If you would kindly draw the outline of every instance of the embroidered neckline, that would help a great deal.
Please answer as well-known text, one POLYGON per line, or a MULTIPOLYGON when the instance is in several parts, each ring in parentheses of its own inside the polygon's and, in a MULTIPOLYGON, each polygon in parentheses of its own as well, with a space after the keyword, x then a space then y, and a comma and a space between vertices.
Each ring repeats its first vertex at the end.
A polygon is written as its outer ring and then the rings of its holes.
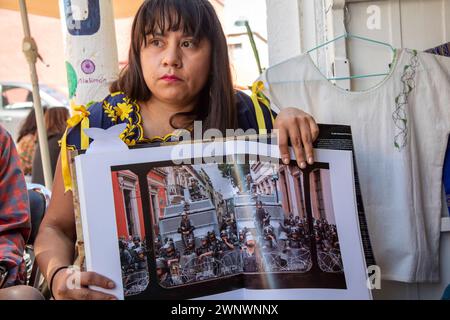
POLYGON ((131 100, 125 93, 120 91, 109 94, 113 97, 120 95, 124 95, 119 102, 112 104, 105 99, 103 103, 103 108, 105 113, 111 120, 114 124, 127 122, 127 126, 123 133, 119 136, 128 146, 132 146, 141 143, 164 142, 170 141, 170 139, 180 135, 176 131, 168 134, 163 137, 159 136, 156 136, 149 138, 144 137, 144 133, 142 117, 140 113, 140 107, 135 99, 131 100), (137 138, 133 137, 137 134, 137 138))

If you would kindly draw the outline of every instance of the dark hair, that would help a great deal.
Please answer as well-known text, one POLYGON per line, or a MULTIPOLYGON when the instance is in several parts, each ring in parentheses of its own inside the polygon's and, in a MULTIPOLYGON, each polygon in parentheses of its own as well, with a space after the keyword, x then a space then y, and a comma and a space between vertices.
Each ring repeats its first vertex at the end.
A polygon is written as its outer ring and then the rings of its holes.
MULTIPOLYGON (((110 88, 110 92, 122 91, 132 99, 139 101, 148 101, 152 95, 144 80, 140 58, 141 45, 146 45, 146 36, 159 30, 164 31, 176 31, 180 30, 192 36, 197 40, 207 39, 211 45, 210 75, 206 84, 199 94, 198 103, 192 112, 175 114, 175 116, 187 116, 193 120, 203 121, 203 130, 217 128, 224 133, 227 128, 236 128, 237 120, 233 86, 227 47, 226 39, 219 20, 213 7, 208 0, 145 0, 138 11, 132 24, 131 43, 129 52, 128 65, 122 70, 118 80, 113 83, 110 88)), ((170 124, 176 128, 173 124, 173 117, 170 124)))
POLYGON ((47 135, 50 136, 64 133, 67 125, 67 120, 70 116, 69 111, 66 107, 53 107, 48 109, 45 115, 45 120, 47 135))
MULTIPOLYGON (((18 143, 21 139, 30 134, 34 135, 37 131, 37 127, 35 111, 36 110, 32 109, 31 110, 24 121, 19 131, 17 142, 18 143)), ((45 112, 47 108, 43 107, 43 112, 45 112)))

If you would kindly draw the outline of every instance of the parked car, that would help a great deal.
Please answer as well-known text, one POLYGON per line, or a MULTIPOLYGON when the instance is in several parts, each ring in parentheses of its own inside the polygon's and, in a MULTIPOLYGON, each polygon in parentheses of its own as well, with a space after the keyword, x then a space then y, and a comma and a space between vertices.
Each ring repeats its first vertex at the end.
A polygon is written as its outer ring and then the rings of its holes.
MULTIPOLYGON (((12 136, 15 141, 18 135, 18 131, 23 121, 33 107, 32 85, 28 83, 10 82, 0 82, 0 123, 12 136)), ((41 105, 48 108, 62 106, 69 107, 69 103, 66 97, 60 92, 46 85, 40 85, 41 105)))

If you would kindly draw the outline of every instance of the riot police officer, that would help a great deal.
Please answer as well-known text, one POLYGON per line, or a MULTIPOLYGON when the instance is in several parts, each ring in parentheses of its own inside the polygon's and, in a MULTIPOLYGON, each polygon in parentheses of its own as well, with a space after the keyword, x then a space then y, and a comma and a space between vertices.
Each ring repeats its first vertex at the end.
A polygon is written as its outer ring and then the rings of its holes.
POLYGON ((182 241, 185 248, 187 247, 189 238, 194 238, 194 236, 193 232, 195 228, 188 217, 187 211, 182 212, 182 219, 181 217, 180 225, 178 229, 178 233, 181 233, 182 241))
POLYGON ((173 284, 166 261, 162 258, 157 258, 156 261, 156 269, 157 275, 160 285, 167 288, 167 287, 171 287, 173 284))
POLYGON ((183 253, 183 255, 190 255, 194 253, 195 253, 195 239, 193 238, 189 238, 187 244, 187 245, 183 253))
POLYGON ((167 243, 164 245, 161 256, 166 262, 168 267, 170 267, 171 263, 178 262, 180 257, 180 255, 178 251, 175 247, 174 243, 172 239, 168 239, 167 243))
POLYGON ((212 255, 213 252, 209 244, 209 240, 208 236, 205 235, 200 238, 200 246, 196 249, 196 253, 200 260, 201 259, 208 255, 212 255))
POLYGON ((228 233, 224 230, 222 230, 220 234, 222 240, 220 244, 221 247, 221 251, 225 252, 227 251, 234 250, 235 246, 234 245, 229 239, 228 233))
POLYGON ((263 204, 261 200, 258 200, 256 204, 255 218, 256 222, 256 227, 259 233, 261 234, 263 229, 264 223, 264 218, 266 217, 267 211, 263 208, 263 204))
POLYGON ((300 229, 296 226, 294 226, 291 230, 290 234, 288 235, 287 248, 288 249, 290 248, 295 249, 299 249, 303 247, 302 241, 300 237, 300 229))

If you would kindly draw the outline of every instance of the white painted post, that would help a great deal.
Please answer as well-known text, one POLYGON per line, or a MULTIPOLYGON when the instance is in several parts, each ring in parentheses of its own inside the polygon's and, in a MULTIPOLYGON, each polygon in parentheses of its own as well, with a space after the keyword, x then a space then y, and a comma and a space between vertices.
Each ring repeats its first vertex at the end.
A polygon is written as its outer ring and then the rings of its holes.
POLYGON ((119 71, 117 47, 112 0, 59 0, 64 39, 66 67, 69 89, 69 100, 78 105, 85 105, 91 101, 99 101, 109 94, 108 88, 111 82, 117 79, 119 71))
MULTIPOLYGON (((266 0, 267 8, 269 59, 269 65, 273 65, 305 52, 326 41, 325 31, 326 27, 325 9, 323 0, 266 0)), ((323 50, 318 50, 311 53, 312 59, 316 62, 318 67, 324 74, 328 74, 327 69, 326 57, 323 50)))
MULTIPOLYGON (((327 0, 326 3, 327 3, 326 7, 329 8, 327 15, 327 22, 328 26, 327 31, 328 40, 331 40, 346 33, 347 31, 345 27, 345 8, 346 0, 327 0)), ((328 76, 333 77, 350 77, 350 63, 347 55, 346 40, 345 38, 332 43, 328 47, 328 62, 333 66, 332 70, 334 74, 328 76)), ((341 80, 338 82, 338 86, 349 91, 351 88, 351 82, 349 78, 348 80, 341 80)))

